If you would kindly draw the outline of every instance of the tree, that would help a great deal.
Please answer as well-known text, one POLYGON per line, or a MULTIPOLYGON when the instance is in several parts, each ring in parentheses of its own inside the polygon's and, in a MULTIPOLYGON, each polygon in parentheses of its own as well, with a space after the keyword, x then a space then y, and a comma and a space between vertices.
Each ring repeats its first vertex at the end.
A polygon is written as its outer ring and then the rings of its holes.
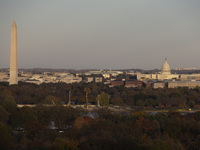
POLYGON ((49 95, 41 102, 44 104, 50 104, 54 105, 59 103, 60 101, 60 99, 54 96, 50 95, 49 95))
POLYGON ((77 150, 78 148, 78 142, 70 139, 70 140, 66 138, 56 138, 53 144, 53 149, 58 150, 77 150))
POLYGON ((85 87, 84 91, 86 94, 86 108, 88 108, 88 94, 92 93, 91 92, 90 88, 89 87, 85 87))
POLYGON ((111 98, 111 102, 112 104, 121 106, 125 103, 124 102, 122 99, 119 91, 115 89, 114 91, 113 89, 113 93, 111 98))
POLYGON ((68 106, 70 106, 71 102, 71 89, 69 92, 69 97, 68 106))
POLYGON ((10 115, 9 114, 1 105, 0 108, 0 122, 7 123, 8 120, 10 115))
POLYGON ((98 97, 100 105, 103 106, 109 106, 109 95, 107 93, 103 92, 98 96, 98 97))
POLYGON ((74 109, 70 107, 65 107, 58 105, 50 108, 51 110, 51 122, 52 120, 55 124, 55 127, 59 129, 57 130, 62 130, 69 127, 75 119, 76 115, 75 117, 76 114, 74 109))
POLYGON ((50 124, 51 118, 51 107, 49 107, 42 105, 40 105, 36 107, 35 106, 34 111, 36 116, 38 120, 42 125, 46 127, 50 124))
POLYGON ((3 107, 4 107, 6 111, 10 112, 14 112, 12 111, 16 110, 17 106, 14 98, 12 95, 6 95, 6 96, 3 103, 3 107))
POLYGON ((15 113, 12 113, 10 121, 12 126, 15 128, 24 128, 25 123, 30 122, 37 121, 37 118, 35 114, 34 115, 34 111, 33 108, 29 107, 22 107, 21 109, 20 107, 18 111, 15 111, 15 113))
POLYGON ((10 148, 11 144, 11 135, 9 133, 7 128, 4 124, 0 122, 0 149, 2 150, 6 150, 10 148))
POLYGON ((24 126, 26 135, 28 138, 32 140, 39 135, 42 131, 44 126, 39 122, 37 121, 29 121, 31 122, 26 122, 24 126))

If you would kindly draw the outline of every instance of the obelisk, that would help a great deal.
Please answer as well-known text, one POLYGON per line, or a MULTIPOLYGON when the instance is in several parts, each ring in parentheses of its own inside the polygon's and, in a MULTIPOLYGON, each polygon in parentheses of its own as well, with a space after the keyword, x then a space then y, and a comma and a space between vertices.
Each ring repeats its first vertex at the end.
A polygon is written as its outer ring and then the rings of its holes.
POLYGON ((9 83, 10 85, 14 84, 18 84, 18 74, 17 59, 17 27, 15 22, 14 20, 11 28, 11 44, 10 59, 10 79, 9 83))

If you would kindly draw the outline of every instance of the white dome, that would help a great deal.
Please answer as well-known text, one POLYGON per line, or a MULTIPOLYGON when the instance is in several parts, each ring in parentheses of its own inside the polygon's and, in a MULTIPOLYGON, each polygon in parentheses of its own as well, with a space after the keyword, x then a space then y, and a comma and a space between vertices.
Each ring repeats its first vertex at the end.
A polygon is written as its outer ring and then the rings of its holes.
POLYGON ((165 62, 162 67, 161 74, 165 74, 166 75, 171 74, 171 70, 169 64, 167 63, 167 59, 165 59, 165 62))

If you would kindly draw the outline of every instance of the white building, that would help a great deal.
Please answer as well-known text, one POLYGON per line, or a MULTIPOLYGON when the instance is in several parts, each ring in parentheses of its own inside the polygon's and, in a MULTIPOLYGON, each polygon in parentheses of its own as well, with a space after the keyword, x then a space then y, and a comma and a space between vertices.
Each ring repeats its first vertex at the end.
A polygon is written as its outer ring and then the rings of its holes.
POLYGON ((82 77, 74 76, 73 74, 69 74, 71 75, 68 75, 64 77, 59 78, 60 83, 61 82, 64 82, 69 84, 70 83, 78 82, 78 83, 82 81, 82 77))
POLYGON ((113 70, 107 71, 102 70, 98 71, 90 71, 84 74, 86 75, 99 74, 100 74, 105 78, 110 78, 110 76, 114 76, 114 77, 120 74, 123 74, 123 72, 119 71, 111 71, 113 70))
POLYGON ((9 79, 8 75, 4 72, 0 72, 0 82, 8 82, 9 80, 9 79))
POLYGON ((178 79, 179 77, 179 75, 177 74, 171 74, 171 70, 169 64, 167 63, 167 59, 165 59, 165 62, 162 67, 161 72, 162 73, 152 74, 145 74, 137 73, 137 80, 142 80, 140 81, 144 80, 148 80, 146 79, 153 80, 157 80, 161 81, 166 80, 178 79))

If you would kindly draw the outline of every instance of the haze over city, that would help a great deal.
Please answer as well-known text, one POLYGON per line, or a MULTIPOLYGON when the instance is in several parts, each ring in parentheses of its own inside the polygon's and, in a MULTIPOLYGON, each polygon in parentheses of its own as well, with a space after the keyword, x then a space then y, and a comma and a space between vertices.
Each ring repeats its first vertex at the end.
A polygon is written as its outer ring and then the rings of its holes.
POLYGON ((160 0, 71 0, 63 1, 65 0, 52 1, 54 0, 32 1, 19 0, 17 1, 12 0, 8 1, 0 1, 0 68, 9 68, 10 52, 10 30, 13 20, 15 20, 18 28, 18 68, 39 68, 90 69, 123 69, 130 68, 153 69, 160 69, 166 56, 171 68, 182 67, 194 67, 199 69, 200 41, 199 43, 200 35, 200 0, 194 0, 190 1, 186 0, 172 0, 168 1, 160 0))

